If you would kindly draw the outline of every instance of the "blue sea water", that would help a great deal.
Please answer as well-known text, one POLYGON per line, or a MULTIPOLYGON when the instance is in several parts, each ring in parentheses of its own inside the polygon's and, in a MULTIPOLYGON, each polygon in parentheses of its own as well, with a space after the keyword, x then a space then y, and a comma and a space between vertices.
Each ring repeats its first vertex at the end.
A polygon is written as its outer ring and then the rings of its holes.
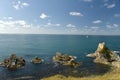
POLYGON ((0 80, 12 80, 15 78, 25 76, 32 76, 35 78, 33 79, 28 79, 31 80, 39 80, 40 78, 52 76, 56 74, 62 74, 68 76, 73 76, 77 77, 82 76, 88 76, 94 74, 102 74, 108 71, 109 70, 109 66, 98 64, 93 63, 93 59, 89 58, 86 57, 87 54, 95 51, 97 47, 99 42, 105 42, 107 45, 111 50, 120 51, 120 36, 106 36, 88 35, 90 36, 82 35, 51 35, 33 34, 20 34, 22 35, 14 34, 0 34, 0 61, 1 61, 5 58, 7 58, 10 54, 14 53, 18 56, 25 58, 26 62, 27 62, 25 67, 21 69, 19 69, 15 71, 10 71, 5 68, 1 67, 0 68, 0 80), (82 64, 81 66, 77 68, 73 68, 66 66, 61 66, 55 67, 53 62, 52 61, 52 56, 54 56, 56 52, 60 52, 65 53, 71 55, 77 56, 77 61, 81 62, 82 64), (35 65, 30 62, 35 56, 38 56, 44 59, 44 63, 35 65), (77 73, 76 71, 77 69, 77 73))

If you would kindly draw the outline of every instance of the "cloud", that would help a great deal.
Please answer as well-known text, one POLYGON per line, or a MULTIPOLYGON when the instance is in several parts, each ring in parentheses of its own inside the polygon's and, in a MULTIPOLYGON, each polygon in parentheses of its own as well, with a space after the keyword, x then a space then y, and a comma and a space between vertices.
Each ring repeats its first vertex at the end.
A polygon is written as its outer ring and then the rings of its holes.
POLYGON ((100 28, 98 27, 95 26, 91 27, 91 29, 98 30, 100 28))
POLYGON ((75 25, 71 24, 64 25, 57 23, 53 23, 49 22, 45 24, 40 24, 34 25, 36 24, 28 23, 27 21, 23 20, 19 20, 9 19, 6 17, 8 19, 4 20, 5 19, 0 20, 0 33, 17 34, 15 33, 22 34, 86 34, 99 35, 97 34, 101 35, 104 34, 102 35, 109 34, 107 35, 116 34, 120 34, 119 25, 114 23, 115 24, 111 24, 107 23, 108 24, 104 27, 100 26, 87 26, 87 25, 83 27, 79 27, 75 25))
POLYGON ((0 21, 0 33, 5 33, 12 34, 10 33, 14 34, 18 33, 19 34, 59 34, 57 33, 62 34, 65 32, 60 30, 62 29, 63 30, 61 26, 60 28, 61 24, 57 23, 53 23, 49 22, 45 24, 40 24, 34 25, 36 24, 29 23, 24 20, 17 20, 11 19, 13 20, 9 19, 3 20, 5 19, 1 20, 0 21))
POLYGON ((79 12, 69 12, 69 15, 74 16, 83 16, 83 14, 79 12))
POLYGON ((99 20, 95 20, 97 21, 93 21, 92 23, 97 24, 101 23, 103 21, 99 20))
POLYGON ((105 26, 109 29, 116 29, 120 26, 117 24, 110 24, 112 25, 108 24, 105 26))
POLYGON ((22 8, 28 7, 29 5, 29 4, 25 2, 17 1, 18 2, 13 2, 13 9, 14 7, 17 11, 18 10, 22 8))
POLYGON ((14 18, 12 17, 8 17, 9 20, 12 20, 14 18))
POLYGON ((82 0, 85 2, 92 2, 94 0, 82 0))
POLYGON ((69 31, 67 32, 74 33, 78 31, 78 29, 76 28, 71 28, 67 29, 69 31))
POLYGON ((106 3, 103 5, 110 9, 115 7, 117 5, 113 3, 114 4, 108 4, 106 3))
POLYGON ((49 22, 44 25, 41 26, 46 27, 58 27, 62 25, 58 23, 56 24, 49 22))
POLYGON ((29 7, 29 4, 24 2, 23 4, 22 2, 22 5, 27 7, 28 5, 29 7))
POLYGON ((29 25, 23 20, 15 20, 17 21, 10 20, 6 21, 0 20, 0 26, 3 27, 9 28, 13 28, 20 27, 18 28, 25 27, 30 27, 30 25, 29 25))
POLYGON ((1 19, 8 20, 12 20, 14 18, 12 17, 4 17, 1 19))
POLYGON ((66 27, 71 28, 75 28, 76 26, 72 24, 67 24, 66 27))
POLYGON ((61 26, 61 24, 56 24, 56 26, 61 26))
POLYGON ((118 17, 116 18, 120 17, 120 14, 114 14, 114 17, 118 17))
POLYGON ((49 30, 45 30, 42 26, 41 28, 41 25, 36 25, 30 24, 23 20, 11 20, 7 19, 9 20, 0 20, 0 33, 5 33, 12 34, 10 33, 14 34, 12 33, 17 34, 15 33, 22 34, 36 34, 39 33, 37 34, 42 33, 47 33, 48 31, 49 30))
POLYGON ((50 17, 44 13, 43 12, 40 16, 41 19, 44 19, 50 17))
POLYGON ((67 30, 69 34, 70 33, 75 34, 77 32, 78 34, 78 30, 76 26, 72 24, 67 24, 66 27, 66 32, 67 30))

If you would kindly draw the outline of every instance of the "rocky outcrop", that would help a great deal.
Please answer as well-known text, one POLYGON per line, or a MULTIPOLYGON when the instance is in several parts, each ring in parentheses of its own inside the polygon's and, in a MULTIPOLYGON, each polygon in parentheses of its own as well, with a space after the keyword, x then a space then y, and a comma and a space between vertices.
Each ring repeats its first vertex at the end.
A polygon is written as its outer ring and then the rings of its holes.
POLYGON ((25 60, 21 57, 17 57, 15 54, 11 54, 13 55, 10 55, 10 57, 3 60, 0 64, 0 66, 2 66, 8 68, 10 70, 15 70, 24 66, 25 66, 25 60))
POLYGON ((96 53, 88 54, 87 57, 94 57, 94 59, 95 57, 94 62, 98 63, 107 64, 118 67, 120 67, 120 56, 114 51, 112 51, 108 48, 107 47, 104 42, 100 43, 99 44, 97 50, 94 52, 96 53))
POLYGON ((80 66, 80 63, 74 60, 77 58, 74 56, 67 55, 59 52, 58 51, 54 57, 53 56, 53 61, 59 63, 63 65, 68 65, 69 66, 76 67, 80 66))
POLYGON ((43 61, 44 60, 38 57, 35 57, 31 62, 35 64, 42 63, 43 61))

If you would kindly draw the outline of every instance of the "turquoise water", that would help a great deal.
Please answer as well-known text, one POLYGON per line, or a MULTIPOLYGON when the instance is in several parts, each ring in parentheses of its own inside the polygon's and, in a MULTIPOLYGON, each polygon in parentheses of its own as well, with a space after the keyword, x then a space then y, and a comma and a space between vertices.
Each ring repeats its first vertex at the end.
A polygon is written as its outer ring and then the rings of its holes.
MULTIPOLYGON (((23 76, 31 76, 35 77, 35 80, 48 76, 48 77, 59 73, 67 76, 71 75, 76 77, 86 75, 86 76, 92 74, 101 74, 106 72, 109 68, 109 67, 105 65, 98 64, 92 63, 93 59, 89 58, 86 57, 86 54, 91 53, 95 51, 99 42, 103 42, 104 41, 111 50, 120 51, 120 36, 90 36, 86 37, 85 35, 39 35, 35 34, 23 35, 13 35, 1 34, 0 37, 0 61, 7 57, 11 54, 14 53, 18 55, 19 56, 21 56, 26 59, 27 63, 25 67, 25 68, 17 70, 18 71, 10 71, 5 68, 0 67, 0 80, 5 80, 23 76), (83 64, 79 67, 75 69, 70 67, 64 66, 54 67, 54 63, 52 61, 52 56, 55 55, 56 52, 62 52, 68 54, 77 56, 77 60, 83 64), (44 59, 45 61, 44 63, 36 65, 30 63, 30 60, 36 56, 38 56, 44 59), (75 70, 79 70, 78 71, 77 73, 74 73, 75 70), (72 74, 71 70, 72 71, 74 72, 72 74)), ((34 80, 33 78, 32 80, 34 80)))

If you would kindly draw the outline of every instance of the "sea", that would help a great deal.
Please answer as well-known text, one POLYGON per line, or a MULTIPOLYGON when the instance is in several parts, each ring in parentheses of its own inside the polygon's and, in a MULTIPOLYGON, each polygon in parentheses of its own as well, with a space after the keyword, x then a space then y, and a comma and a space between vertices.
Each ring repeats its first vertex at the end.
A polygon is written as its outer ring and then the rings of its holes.
POLYGON ((120 36, 112 36, 94 35, 57 35, 39 34, 0 34, 0 62, 4 60, 4 59, 8 57, 12 54, 16 54, 18 56, 22 57, 26 60, 26 64, 24 68, 21 68, 14 71, 11 71, 4 67, 0 67, 0 80, 39 80, 46 77, 50 77, 55 75, 58 74, 66 76, 81 77, 93 75, 102 75, 109 71, 111 67, 107 65, 99 64, 93 62, 93 60, 95 59, 86 57, 87 54, 95 52, 99 43, 101 42, 105 42, 108 48, 115 51, 120 51, 120 36), (77 57, 76 61, 80 62, 81 64, 79 67, 75 68, 74 68, 70 66, 66 66, 60 65, 56 66, 52 59, 52 58, 56 53, 57 52, 61 52, 65 54, 72 55, 77 57), (37 56, 45 60, 44 61, 44 62, 40 64, 35 64, 31 63, 31 60, 36 56, 37 56))

